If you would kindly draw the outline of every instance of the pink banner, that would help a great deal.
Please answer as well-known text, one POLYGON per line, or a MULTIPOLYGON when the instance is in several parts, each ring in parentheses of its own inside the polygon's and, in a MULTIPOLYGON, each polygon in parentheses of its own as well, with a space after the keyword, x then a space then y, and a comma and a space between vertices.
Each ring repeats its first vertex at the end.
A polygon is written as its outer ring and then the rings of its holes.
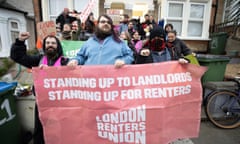
POLYGON ((73 68, 65 66, 63 67, 49 67, 42 70, 38 68, 33 69, 34 84, 36 89, 37 103, 39 107, 40 118, 44 128, 44 133, 46 144, 101 144, 120 143, 124 144, 128 143, 137 144, 166 144, 179 138, 185 138, 198 137, 200 124, 200 117, 202 94, 202 89, 200 79, 206 69, 202 67, 190 64, 182 65, 177 62, 172 61, 170 62, 158 63, 142 65, 127 65, 122 68, 117 69, 110 65, 106 66, 80 66, 73 68))

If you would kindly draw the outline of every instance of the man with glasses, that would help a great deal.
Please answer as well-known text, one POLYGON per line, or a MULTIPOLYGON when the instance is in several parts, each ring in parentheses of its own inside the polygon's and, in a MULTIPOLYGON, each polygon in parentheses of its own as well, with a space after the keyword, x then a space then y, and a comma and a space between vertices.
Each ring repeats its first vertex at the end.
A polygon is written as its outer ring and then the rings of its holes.
POLYGON ((125 64, 131 64, 133 61, 133 53, 131 49, 130 49, 124 41, 120 40, 119 36, 114 32, 114 28, 112 19, 107 15, 103 15, 99 16, 98 21, 96 28, 95 35, 87 40, 83 45, 75 58, 72 59, 68 64, 69 66, 84 65, 108 65, 113 64, 118 68, 124 65, 125 64))

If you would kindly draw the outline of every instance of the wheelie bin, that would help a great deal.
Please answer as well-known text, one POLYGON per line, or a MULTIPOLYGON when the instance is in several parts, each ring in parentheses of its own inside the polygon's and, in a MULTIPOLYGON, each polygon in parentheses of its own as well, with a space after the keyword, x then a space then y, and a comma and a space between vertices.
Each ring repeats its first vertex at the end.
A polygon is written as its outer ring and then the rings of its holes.
POLYGON ((21 136, 20 129, 20 124, 17 117, 16 108, 16 102, 14 94, 14 91, 17 85, 17 83, 13 82, 14 83, 0 82, 0 138, 0 143, 3 144, 20 144, 20 134, 21 136))

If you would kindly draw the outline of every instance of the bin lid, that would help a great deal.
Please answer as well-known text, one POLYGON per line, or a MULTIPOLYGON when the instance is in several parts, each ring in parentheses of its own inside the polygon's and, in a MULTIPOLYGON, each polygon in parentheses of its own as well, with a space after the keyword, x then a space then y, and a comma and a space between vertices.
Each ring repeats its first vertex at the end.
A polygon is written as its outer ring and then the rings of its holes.
POLYGON ((197 54, 197 56, 196 56, 199 61, 206 62, 210 62, 225 61, 230 61, 230 58, 228 56, 224 55, 219 55, 205 54, 197 54))
POLYGON ((17 82, 10 82, 12 83, 4 82, 0 82, 0 93, 2 93, 11 89, 17 86, 17 82))
POLYGON ((225 32, 217 32, 219 33, 214 33, 210 34, 210 37, 215 37, 221 36, 225 36, 229 35, 225 32))
POLYGON ((205 89, 205 88, 213 90, 230 90, 234 91, 238 89, 237 83, 232 81, 209 81, 211 82, 207 82, 203 84, 203 88, 205 89))

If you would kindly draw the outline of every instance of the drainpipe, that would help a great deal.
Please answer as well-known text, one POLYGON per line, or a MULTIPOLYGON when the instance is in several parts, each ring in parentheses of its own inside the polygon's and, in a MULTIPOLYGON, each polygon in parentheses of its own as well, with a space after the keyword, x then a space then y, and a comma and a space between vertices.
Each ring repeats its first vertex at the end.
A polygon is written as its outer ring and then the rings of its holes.
POLYGON ((211 33, 213 33, 215 29, 216 20, 218 8, 218 0, 216 0, 215 4, 214 4, 211 6, 215 8, 213 22, 213 27, 211 33))
MULTIPOLYGON (((34 23, 35 23, 35 27, 34 30, 35 28, 35 32, 37 35, 37 28, 36 27, 37 23, 42 21, 42 9, 41 0, 32 0, 34 9, 34 14, 35 18, 34 23)), ((37 36, 36 34, 35 37, 36 42, 37 40, 37 36)))

